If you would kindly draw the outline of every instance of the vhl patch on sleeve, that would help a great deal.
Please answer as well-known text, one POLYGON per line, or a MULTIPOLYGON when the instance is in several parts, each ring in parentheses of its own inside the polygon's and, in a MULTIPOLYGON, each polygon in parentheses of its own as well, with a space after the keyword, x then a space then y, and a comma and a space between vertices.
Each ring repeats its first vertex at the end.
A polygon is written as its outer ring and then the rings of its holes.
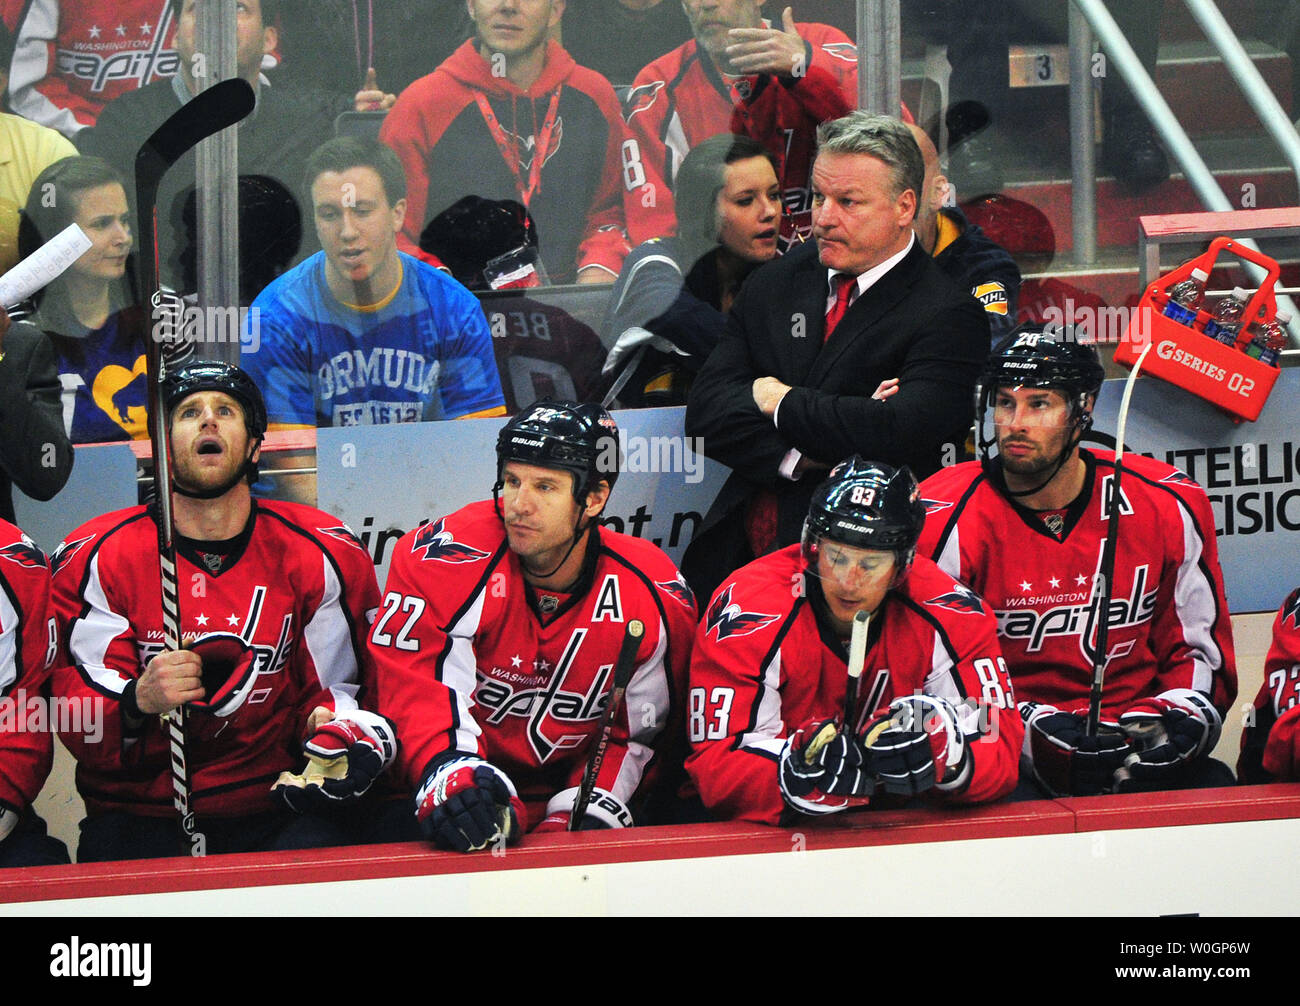
POLYGON ((989 282, 976 285, 972 291, 973 296, 982 304, 986 312, 1005 316, 1008 312, 1008 298, 1005 286, 999 282, 989 282))

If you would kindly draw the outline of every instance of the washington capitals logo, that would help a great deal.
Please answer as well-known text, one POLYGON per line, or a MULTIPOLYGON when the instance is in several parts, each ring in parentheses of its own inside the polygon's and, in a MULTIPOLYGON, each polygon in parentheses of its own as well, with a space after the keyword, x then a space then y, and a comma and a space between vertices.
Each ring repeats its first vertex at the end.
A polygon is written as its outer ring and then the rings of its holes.
POLYGON ((845 42, 822 43, 821 49, 833 57, 848 63, 856 64, 858 60, 857 47, 851 43, 845 42))
POLYGON ((1281 619, 1281 624, 1285 625, 1289 620, 1293 629, 1300 630, 1300 588, 1296 588, 1288 598, 1283 607, 1281 619))
POLYGON ((662 590, 670 594, 687 608, 693 608, 695 599, 693 593, 679 572, 677 579, 665 581, 656 581, 656 585, 662 590))
POLYGON ((52 572, 57 574, 78 550, 94 537, 93 535, 74 540, 66 540, 60 544, 51 558, 50 563, 52 572))
POLYGON ((0 548, 0 556, 21 566, 32 568, 42 568, 47 566, 47 560, 45 554, 24 534, 20 540, 0 548))
POLYGON ((365 551, 365 547, 357 535, 346 524, 337 525, 339 526, 318 528, 320 532, 331 536, 343 542, 354 546, 365 551))
POLYGON ((453 563, 473 562, 488 557, 489 553, 455 541, 451 532, 444 530, 445 517, 420 529, 414 538, 411 548, 413 555, 423 548, 422 559, 453 563))
POLYGON ((632 88, 625 98, 623 104, 625 120, 630 120, 633 115, 649 109, 655 102, 659 94, 665 87, 665 81, 652 81, 652 82, 632 88))
POLYGON ((715 597, 709 608, 706 621, 706 635, 716 629, 716 639, 720 642, 728 637, 748 634, 777 620, 778 615, 742 611, 739 605, 731 603, 731 594, 734 584, 730 584, 715 597))
POLYGON ((1172 483, 1190 485, 1199 485, 1193 479, 1183 472, 1179 470, 1175 470, 1170 474, 1161 479, 1161 483, 1172 483))
MULTIPOLYGON (((536 145, 538 140, 533 134, 526 137, 506 131, 506 135, 513 141, 517 159, 521 170, 525 173, 531 169, 533 160, 537 153, 536 145)), ((557 117, 550 138, 549 149, 543 152, 543 167, 557 153, 561 146, 563 135, 563 117, 557 117)))
POLYGON ((960 613, 985 614, 985 609, 981 600, 974 592, 960 585, 956 585, 954 590, 929 599, 924 603, 960 613))
POLYGON ((953 503, 950 501, 939 500, 923 499, 921 501, 926 511, 926 515, 928 516, 952 507, 953 503))

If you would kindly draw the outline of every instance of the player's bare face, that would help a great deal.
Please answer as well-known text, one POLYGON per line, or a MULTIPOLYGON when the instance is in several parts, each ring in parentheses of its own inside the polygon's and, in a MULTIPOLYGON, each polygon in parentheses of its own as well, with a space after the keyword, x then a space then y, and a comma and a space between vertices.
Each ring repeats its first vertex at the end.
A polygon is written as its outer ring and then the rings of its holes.
POLYGON ((171 443, 176 484, 192 491, 201 491, 222 485, 231 480, 258 447, 250 444, 243 409, 237 401, 221 391, 200 391, 182 400, 172 412, 171 443))
POLYGON ((823 538, 818 551, 817 569, 822 591, 835 629, 843 636, 848 637, 854 616, 858 611, 875 612, 883 602, 893 579, 895 560, 893 552, 855 548, 823 538))
POLYGON ((698 44, 718 60, 724 60, 724 50, 731 43, 728 33, 732 28, 757 28, 763 26, 760 11, 762 0, 683 0, 683 6, 698 44))
POLYGON ((727 165, 724 174, 724 186, 717 196, 716 205, 719 227, 718 241, 729 251, 746 262, 762 262, 771 260, 776 254, 781 215, 781 198, 780 187, 771 163, 764 157, 753 157, 727 165))
POLYGON ((71 267, 79 276, 89 279, 108 281, 119 279, 124 275, 128 255, 132 246, 130 215, 124 190, 120 184, 114 182, 72 194, 75 205, 73 221, 78 224, 93 244, 71 267))
POLYGON ((508 461, 503 470, 502 510, 509 547, 521 560, 526 570, 533 573, 547 573, 562 562, 572 540, 581 511, 573 495, 573 475, 567 471, 508 461))
POLYGON ((812 173, 813 209, 813 234, 817 242, 820 261, 827 268, 857 276, 905 249, 911 233, 910 227, 916 208, 916 194, 909 189, 894 197, 890 168, 882 161, 869 155, 827 153, 817 156, 812 173))
POLYGON ((395 236, 401 231, 406 204, 404 199, 390 206, 380 175, 369 166, 355 166, 342 172, 324 171, 312 184, 312 197, 317 233, 327 260, 327 279, 331 288, 345 300, 355 297, 364 302, 391 293, 401 275, 395 236))
POLYGON ((994 396, 993 413, 1000 461, 1012 489, 1025 488, 1056 465, 1062 452, 1066 450, 1072 435, 1069 407, 1064 396, 1056 390, 1037 388, 999 388, 994 396))
POLYGON ((563 0, 468 0, 468 9, 481 45, 491 53, 504 53, 508 58, 527 55, 545 45, 550 28, 559 22, 564 8, 563 0))

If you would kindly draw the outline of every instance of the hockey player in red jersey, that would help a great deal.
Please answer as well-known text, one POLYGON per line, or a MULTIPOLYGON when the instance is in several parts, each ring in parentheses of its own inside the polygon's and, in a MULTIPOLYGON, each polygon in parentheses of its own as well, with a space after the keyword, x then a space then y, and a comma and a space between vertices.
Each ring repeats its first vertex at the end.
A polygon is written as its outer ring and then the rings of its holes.
POLYGON ((381 611, 371 635, 383 712, 394 719, 401 739, 400 768, 415 793, 415 813, 422 833, 441 847, 467 851, 516 840, 524 831, 565 829, 598 731, 617 653, 632 619, 646 627, 581 828, 627 827, 676 721, 696 617, 695 601, 672 562, 651 543, 600 527, 599 518, 618 474, 619 440, 614 422, 600 406, 544 401, 523 410, 500 431, 497 444, 498 472, 492 500, 475 503, 406 535, 396 547, 381 611))
MULTIPOLYGON (((46 865, 69 862, 66 849, 60 841, 46 835, 45 824, 31 809, 31 804, 43 786, 52 765, 54 725, 45 682, 56 655, 57 634, 50 610, 50 573, 45 554, 15 526, 0 519, 0 867, 46 865)), ((80 721, 82 708, 75 709, 80 721)))
POLYGON ((950 467, 928 478, 922 487, 929 516, 919 549, 991 604, 1027 728, 1026 754, 1038 783, 1050 793, 1085 795, 1118 789, 1158 789, 1232 784, 1228 767, 1208 757, 1221 731, 1221 716, 1235 699, 1237 684, 1231 627, 1218 558, 1213 515, 1204 491, 1181 471, 1134 453, 1124 455, 1115 568, 1109 598, 1101 729, 1092 737, 1086 729, 1100 597, 1102 548, 1111 523, 1106 504, 1115 467, 1114 453, 1080 448, 1104 374, 1093 346, 1079 343, 1068 328, 1026 325, 1002 339, 988 361, 978 397, 982 460, 950 467), (985 438, 985 419, 991 410, 994 436, 985 438))
POLYGON ((1264 680, 1242 738, 1242 750, 1238 765, 1239 780, 1244 783, 1300 780, 1300 588, 1296 588, 1288 596, 1279 610, 1273 626, 1272 644, 1264 663, 1264 680))
POLYGON ((693 749, 686 764, 705 804, 719 816, 775 823, 841 811, 883 794, 907 797, 932 790, 939 798, 956 802, 990 801, 1015 787, 1022 730, 989 608, 927 559, 913 556, 925 515, 912 472, 853 458, 838 465, 814 495, 801 542, 751 562, 728 579, 713 597, 698 631, 688 685, 688 735, 693 749), (847 676, 851 630, 857 612, 870 612, 863 667, 857 679, 847 676))
POLYGON ((642 69, 624 101, 624 114, 634 139, 623 154, 628 227, 634 244, 673 233, 675 218, 671 189, 675 187, 677 171, 688 151, 707 137, 728 132, 750 136, 764 144, 776 158, 785 211, 782 223, 783 248, 812 234, 810 174, 816 146, 816 125, 843 116, 857 107, 857 48, 845 34, 825 24, 794 22, 791 8, 784 8, 778 25, 760 17, 764 0, 685 0, 684 6, 695 37, 642 69))
POLYGON ((201 361, 180 367, 164 383, 173 459, 173 498, 183 649, 164 651, 155 507, 135 507, 95 518, 67 536, 54 557, 54 597, 67 656, 54 675, 56 695, 97 700, 105 707, 102 738, 67 730, 60 734, 78 761, 76 784, 86 803, 78 861, 175 855, 179 850, 169 743, 157 716, 185 703, 192 806, 209 852, 296 848, 347 841, 335 808, 361 796, 396 750, 391 724, 360 706, 369 675, 365 635, 379 603, 370 555, 342 522, 308 506, 250 499, 267 414, 259 390, 237 366, 201 361))

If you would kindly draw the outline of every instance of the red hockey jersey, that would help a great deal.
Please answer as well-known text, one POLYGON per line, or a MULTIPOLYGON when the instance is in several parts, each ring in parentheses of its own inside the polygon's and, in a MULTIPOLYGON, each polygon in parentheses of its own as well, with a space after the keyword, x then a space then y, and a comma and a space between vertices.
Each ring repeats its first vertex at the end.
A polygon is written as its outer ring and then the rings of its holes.
POLYGON ((801 23, 796 26, 805 43, 808 64, 790 78, 767 74, 725 78, 694 38, 651 63, 640 72, 624 102, 624 115, 635 141, 639 158, 625 156, 624 177, 629 232, 634 244, 675 233, 675 211, 671 193, 681 161, 693 146, 715 134, 728 132, 750 136, 766 145, 776 157, 784 207, 782 245, 809 237, 811 230, 810 174, 815 153, 815 129, 819 123, 840 117, 857 107, 857 49, 845 34, 825 24, 801 23))
MULTIPOLYGON (((1253 764, 1248 766, 1248 752, 1262 748, 1262 768, 1273 780, 1300 780, 1300 588, 1296 588, 1285 600, 1274 621, 1272 643, 1264 664, 1264 681, 1254 703, 1253 716, 1242 736, 1243 758, 1239 766, 1239 775, 1243 782, 1260 781, 1253 764)), ((1257 752, 1251 762, 1261 757, 1257 752)))
POLYGON ((0 519, 0 808, 20 813, 36 798, 50 771, 53 749, 51 724, 43 685, 55 657, 57 636, 50 608, 50 574, 45 554, 16 527, 0 519))
POLYGON ((176 73, 181 59, 172 46, 173 0, 28 0, 17 23, 9 83, 11 106, 14 112, 73 138, 81 129, 94 124, 101 109, 118 95, 176 73))
MULTIPOLYGON (((187 720, 193 806, 197 816, 229 817, 273 810, 271 787, 282 770, 300 771, 307 718, 317 705, 344 712, 357 708, 369 679, 365 637, 378 606, 378 589, 370 556, 346 525, 326 513, 298 504, 255 501, 247 528, 230 543, 201 543, 178 539, 177 573, 184 640, 188 642, 217 631, 240 635, 257 653, 245 700, 226 716, 192 709, 187 720)), ((125 687, 164 646, 156 531, 151 511, 139 506, 98 517, 69 534, 54 556, 54 595, 66 657, 53 676, 56 695, 105 697, 104 734, 97 744, 78 732, 60 734, 78 761, 77 784, 91 814, 117 809, 154 817, 173 813, 169 744, 156 717, 149 717, 138 737, 126 731, 118 702, 125 687)))
MULTIPOLYGON (((819 618, 809 593, 800 546, 793 545, 749 563, 727 580, 714 596, 699 627, 690 669, 687 732, 693 749, 685 764, 705 804, 721 816, 777 824, 787 812, 778 784, 779 756, 788 735, 809 721, 835 717, 843 712, 847 680, 847 648, 819 618)), ((922 693, 944 698, 958 710, 974 763, 965 790, 944 795, 959 802, 987 801, 1004 795, 1016 786, 1023 729, 998 645, 993 617, 979 599, 925 559, 918 557, 903 583, 891 591, 871 621, 864 669, 858 687, 859 723, 897 698, 922 693)))
MULTIPOLYGON (((928 517, 917 549, 984 598, 995 610, 1001 642, 1019 698, 1072 711, 1087 705, 1092 680, 1098 600, 1094 590, 1106 533, 1105 502, 1114 468, 1114 452, 1081 450, 1087 475, 1080 496, 1060 515, 1059 537, 1038 514, 1013 504, 1001 490, 1001 469, 971 462, 944 469, 921 483, 928 517)), ((1161 462, 1138 455, 1125 455, 1119 533, 1111 598, 1102 712, 1115 717, 1137 700, 1182 687, 1204 693, 1223 714, 1236 696, 1237 684, 1231 625, 1218 558, 1213 514, 1204 491, 1185 474, 1161 462)))
POLYGON ((508 774, 528 808, 528 829, 549 813, 569 812, 597 733, 627 621, 641 619, 646 629, 596 784, 627 807, 635 797, 678 715, 696 616, 694 599, 674 564, 653 544, 600 527, 582 579, 587 586, 568 596, 544 623, 531 605, 519 560, 508 547, 503 524, 491 501, 482 501, 413 531, 398 542, 371 642, 379 684, 380 710, 398 726, 400 771, 412 787, 418 787, 431 760, 450 749, 480 755, 508 774))

